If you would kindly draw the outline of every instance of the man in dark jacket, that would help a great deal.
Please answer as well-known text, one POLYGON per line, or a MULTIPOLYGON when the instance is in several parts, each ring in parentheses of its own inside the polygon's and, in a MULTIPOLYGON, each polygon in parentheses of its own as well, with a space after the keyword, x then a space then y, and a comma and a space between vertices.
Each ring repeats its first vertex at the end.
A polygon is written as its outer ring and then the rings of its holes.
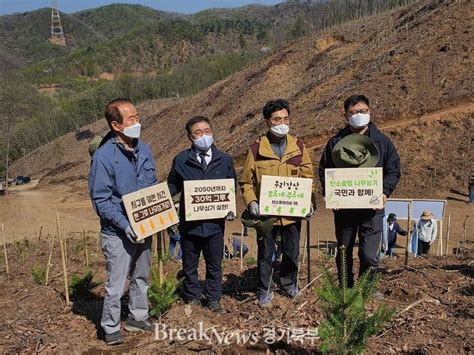
MULTIPOLYGON (((370 123, 370 110, 368 98, 362 95, 355 95, 348 98, 344 103, 345 117, 348 124, 333 137, 329 140, 321 157, 318 172, 324 194, 325 186, 325 169, 341 167, 335 165, 332 156, 333 147, 345 137, 351 134, 356 133, 367 136, 377 148, 379 158, 375 167, 383 167, 383 199, 384 203, 394 190, 400 178, 400 159, 396 149, 390 139, 381 133, 374 123, 370 123)), ((357 233, 359 237, 359 254, 360 263, 359 276, 370 267, 377 267, 379 262, 378 253, 383 225, 384 210, 362 209, 342 209, 333 211, 336 230, 336 236, 338 247, 344 246, 346 250, 346 258, 348 274, 347 284, 351 288, 355 279, 352 271, 353 263, 353 249, 357 233)), ((338 268, 339 281, 342 282, 341 253, 339 252, 336 260, 338 268)))
POLYGON ((112 101, 106 106, 105 115, 110 131, 97 150, 92 149, 92 160, 89 176, 89 191, 93 206, 100 218, 102 247, 106 261, 107 277, 101 322, 107 345, 121 344, 123 340, 120 330, 121 310, 121 301, 127 280, 129 277, 129 315, 124 328, 129 331, 154 331, 154 324, 149 320, 147 291, 151 260, 151 238, 147 238, 141 242, 137 242, 137 237, 131 226, 122 202, 122 196, 156 184, 155 163, 149 146, 139 140, 141 128, 136 108, 129 99, 121 98, 112 101))
MULTIPOLYGON (((179 230, 181 235, 182 256, 184 279, 183 288, 184 298, 187 303, 200 305, 203 300, 207 301, 206 307, 216 312, 223 312, 220 302, 222 294, 222 264, 224 245, 224 233, 225 221, 235 220, 235 215, 231 212, 224 218, 196 221, 186 221, 185 214, 184 192, 181 196, 179 212, 180 218, 179 230), (206 264, 206 283, 204 295, 198 279, 198 265, 201 252, 203 253, 206 264)), ((218 150, 213 143, 213 134, 209 119, 200 115, 190 118, 186 125, 187 134, 192 144, 190 148, 181 152, 174 158, 171 170, 168 177, 168 185, 173 196, 183 191, 183 182, 189 180, 230 179, 236 179, 232 157, 218 150)))
POLYGON ((386 255, 391 257, 395 255, 394 254, 393 249, 395 248, 397 239, 397 235, 399 234, 403 236, 407 236, 408 233, 397 223, 397 219, 395 214, 394 213, 390 213, 387 219, 387 243, 388 241, 387 249, 387 253, 386 255))

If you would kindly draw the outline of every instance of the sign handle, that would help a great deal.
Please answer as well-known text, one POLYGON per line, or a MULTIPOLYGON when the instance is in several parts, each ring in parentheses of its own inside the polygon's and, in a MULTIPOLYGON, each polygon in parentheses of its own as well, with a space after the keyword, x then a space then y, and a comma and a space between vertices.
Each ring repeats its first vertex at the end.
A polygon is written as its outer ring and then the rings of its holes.
POLYGON ((311 281, 311 267, 310 260, 311 260, 310 256, 311 244, 310 246, 311 232, 311 219, 307 219, 306 238, 307 258, 307 279, 308 285, 311 281))
POLYGON ((163 278, 164 280, 163 271, 163 262, 162 243, 162 234, 165 234, 160 231, 156 235, 157 239, 158 259, 159 279, 159 281, 160 287, 163 283, 163 278))
POLYGON ((240 270, 243 270, 243 255, 244 243, 243 239, 244 233, 244 225, 242 225, 241 230, 241 236, 240 254, 240 270))

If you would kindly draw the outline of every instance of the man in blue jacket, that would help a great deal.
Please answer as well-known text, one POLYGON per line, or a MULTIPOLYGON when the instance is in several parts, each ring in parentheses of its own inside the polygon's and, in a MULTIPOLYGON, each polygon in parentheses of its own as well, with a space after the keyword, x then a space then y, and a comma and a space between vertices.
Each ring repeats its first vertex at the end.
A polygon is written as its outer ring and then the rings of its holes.
MULTIPOLYGON (((180 219, 179 229, 181 237, 183 271, 184 275, 183 294, 185 301, 190 304, 201 305, 204 300, 208 308, 219 313, 223 312, 220 302, 222 294, 222 264, 224 245, 224 229, 226 220, 235 220, 235 215, 231 212, 224 218, 196 221, 185 221, 184 196, 182 192, 179 211, 180 219), (206 264, 206 276, 205 291, 201 288, 198 277, 198 265, 201 252, 203 253, 206 264)), ((217 149, 213 142, 213 132, 209 119, 201 116, 195 116, 188 120, 186 127, 188 137, 192 144, 190 148, 181 152, 174 158, 171 170, 168 177, 168 183, 170 191, 173 196, 183 191, 183 182, 189 180, 228 179, 236 179, 233 162, 231 157, 217 149)))
MULTIPOLYGON (((370 166, 383 167, 383 200, 384 204, 394 190, 400 178, 400 158, 395 147, 388 137, 381 133, 374 123, 370 122, 370 108, 368 98, 363 95, 355 95, 345 99, 344 108, 347 125, 328 141, 320 161, 318 173, 324 194, 325 184, 325 168, 356 167, 361 165, 347 165, 341 166, 333 160, 333 151, 337 143, 346 137, 354 133, 364 135, 366 140, 370 142, 374 151, 378 153, 378 159, 370 166)), ((352 271, 353 263, 353 249, 357 234, 359 238, 359 257, 360 261, 359 276, 371 267, 376 268, 379 263, 378 253, 383 229, 384 210, 362 209, 342 209, 333 211, 335 224, 337 244, 338 248, 345 247, 348 276, 346 281, 348 286, 352 287, 354 283, 354 276, 352 271)), ((337 252, 337 262, 339 281, 343 283, 341 253, 337 252)), ((366 156, 372 156, 368 150, 366 156)))
POLYGON ((112 345, 123 343, 123 338, 120 331, 121 307, 120 299, 123 295, 127 278, 130 277, 129 290, 129 314, 124 328, 129 331, 154 331, 154 324, 149 320, 147 291, 151 260, 151 237, 139 242, 131 226, 122 203, 122 196, 153 185, 157 183, 154 160, 149 146, 139 140, 141 127, 137 110, 129 99, 120 98, 109 102, 104 113, 111 131, 101 145, 93 154, 89 177, 89 191, 93 206, 100 218, 102 247, 106 261, 106 267, 108 279, 106 283, 101 325, 104 330, 106 343, 112 345))
POLYGON ((399 234, 403 236, 407 236, 408 234, 398 223, 397 221, 396 214, 392 213, 390 213, 387 219, 387 229, 388 227, 387 234, 387 251, 386 255, 390 257, 394 256, 394 251, 393 251, 396 245, 397 239, 397 235, 399 234))

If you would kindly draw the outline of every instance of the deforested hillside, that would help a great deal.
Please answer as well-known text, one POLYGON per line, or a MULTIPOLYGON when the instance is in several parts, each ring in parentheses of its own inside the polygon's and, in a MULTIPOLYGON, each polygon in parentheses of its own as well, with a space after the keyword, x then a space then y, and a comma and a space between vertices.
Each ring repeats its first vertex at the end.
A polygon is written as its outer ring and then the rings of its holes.
MULTIPOLYGON (((343 126, 342 103, 347 96, 356 93, 365 93, 371 100, 374 111, 373 118, 392 139, 400 151, 402 158, 403 175, 398 193, 413 192, 420 196, 433 195, 434 191, 445 191, 450 188, 461 190, 467 185, 468 168, 472 165, 471 143, 473 135, 472 73, 474 68, 472 55, 473 39, 472 31, 473 17, 471 2, 421 1, 409 6, 352 22, 306 37, 287 46, 267 58, 191 97, 164 103, 157 101, 146 102, 140 106, 145 125, 144 140, 150 143, 158 161, 160 177, 164 179, 173 156, 189 144, 184 133, 184 123, 191 115, 200 114, 209 116, 213 123, 218 146, 234 155, 237 164, 241 163, 247 145, 266 129, 260 113, 265 101, 279 97, 288 98, 292 107, 291 131, 301 137, 312 150, 316 162, 327 138, 343 126)), ((88 141, 94 134, 106 132, 105 120, 84 128, 79 132, 69 134, 37 150, 14 164, 15 171, 44 176, 41 186, 49 184, 71 184, 81 189, 85 186, 89 163, 87 149, 88 141)))

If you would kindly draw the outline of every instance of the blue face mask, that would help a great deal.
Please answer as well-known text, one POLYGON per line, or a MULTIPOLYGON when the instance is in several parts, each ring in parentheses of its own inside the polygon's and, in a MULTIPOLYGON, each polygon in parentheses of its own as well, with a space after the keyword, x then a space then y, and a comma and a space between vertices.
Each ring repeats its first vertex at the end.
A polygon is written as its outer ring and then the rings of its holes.
POLYGON ((212 146, 213 142, 213 136, 211 135, 204 135, 199 138, 194 140, 193 141, 193 146, 197 149, 203 151, 207 151, 212 146))

